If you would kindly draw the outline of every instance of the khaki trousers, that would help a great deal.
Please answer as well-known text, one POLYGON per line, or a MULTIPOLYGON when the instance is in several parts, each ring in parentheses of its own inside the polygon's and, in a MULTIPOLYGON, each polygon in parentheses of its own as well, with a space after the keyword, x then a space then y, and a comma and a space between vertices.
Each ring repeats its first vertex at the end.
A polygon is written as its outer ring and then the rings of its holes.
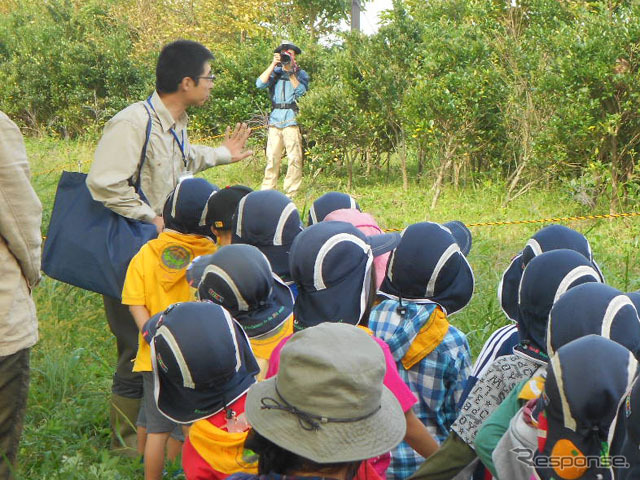
POLYGON ((141 373, 132 371, 133 364, 138 348, 138 329, 128 307, 121 304, 120 300, 104 295, 103 300, 107 321, 110 329, 117 341, 117 367, 113 376, 112 389, 113 394, 132 399, 141 399, 143 395, 143 379, 141 373))
POLYGON ((267 164, 261 188, 263 190, 273 189, 277 188, 277 184, 283 148, 287 150, 288 166, 283 188, 286 195, 292 197, 299 190, 302 180, 302 143, 300 131, 298 126, 290 126, 284 128, 270 127, 268 133, 267 149, 266 150, 267 164))
POLYGON ((14 479, 15 462, 18 451, 19 442, 23 427, 23 423, 27 402, 29 385, 30 369, 29 363, 30 349, 26 348, 14 354, 0 357, 0 480, 14 479))

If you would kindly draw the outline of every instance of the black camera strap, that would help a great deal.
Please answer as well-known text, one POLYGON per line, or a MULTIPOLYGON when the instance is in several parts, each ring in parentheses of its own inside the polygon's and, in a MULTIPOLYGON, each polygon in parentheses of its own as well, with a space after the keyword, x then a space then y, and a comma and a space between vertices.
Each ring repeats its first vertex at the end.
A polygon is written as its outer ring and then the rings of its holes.
POLYGON ((277 103, 273 101, 272 102, 272 109, 291 109, 295 111, 297 113, 299 109, 298 110, 298 106, 296 102, 286 103, 277 103))
POLYGON ((299 110, 297 103, 295 101, 286 103, 282 102, 278 103, 273 100, 275 96, 275 86, 278 80, 283 80, 282 87, 282 98, 285 98, 285 82, 290 81, 289 78, 283 78, 281 73, 277 74, 276 75, 273 83, 270 87, 270 93, 272 105, 272 110, 279 109, 291 109, 297 114, 299 110))

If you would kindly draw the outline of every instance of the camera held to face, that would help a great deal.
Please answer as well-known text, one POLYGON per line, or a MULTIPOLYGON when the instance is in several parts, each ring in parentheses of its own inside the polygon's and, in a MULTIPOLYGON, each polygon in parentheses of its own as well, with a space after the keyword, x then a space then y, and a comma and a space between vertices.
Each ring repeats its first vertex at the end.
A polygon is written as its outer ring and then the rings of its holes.
POLYGON ((291 55, 285 51, 281 51, 283 52, 280 52, 280 64, 283 66, 290 65, 292 60, 291 55))

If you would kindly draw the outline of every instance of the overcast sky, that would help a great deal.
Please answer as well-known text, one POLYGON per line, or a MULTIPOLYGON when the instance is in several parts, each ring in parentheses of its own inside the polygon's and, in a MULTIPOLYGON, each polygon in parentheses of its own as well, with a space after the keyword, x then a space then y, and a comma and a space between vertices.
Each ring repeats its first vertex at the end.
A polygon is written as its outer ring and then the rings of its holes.
MULTIPOLYGON (((381 11, 393 8, 392 7, 392 0, 366 0, 366 11, 361 12, 360 27, 364 33, 369 35, 377 32, 378 28, 379 15, 381 11)), ((338 37, 331 35, 320 38, 320 43, 326 46, 334 45, 338 41, 338 37)), ((341 21, 338 27, 339 30, 346 31, 350 30, 350 21, 341 21)))
POLYGON ((366 2, 366 11, 361 13, 361 30, 365 33, 370 34, 376 32, 378 28, 378 16, 381 11, 392 8, 392 0, 374 0, 366 2))
MULTIPOLYGON (((362 31, 367 34, 372 34, 377 32, 378 28, 378 23, 379 13, 384 10, 392 8, 392 0, 366 0, 366 11, 361 12, 360 26, 362 31)), ((339 27, 342 30, 346 31, 350 29, 350 21, 342 21, 339 27)), ((328 39, 328 44, 332 43, 335 39, 331 35, 328 39)))

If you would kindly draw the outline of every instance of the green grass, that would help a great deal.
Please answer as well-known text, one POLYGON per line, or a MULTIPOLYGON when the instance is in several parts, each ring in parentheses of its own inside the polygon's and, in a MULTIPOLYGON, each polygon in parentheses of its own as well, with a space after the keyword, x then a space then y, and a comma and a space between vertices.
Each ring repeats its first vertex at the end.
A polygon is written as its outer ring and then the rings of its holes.
MULTIPOLYGON (((26 422, 20 450, 18 479, 125 479, 141 477, 140 462, 112 456, 108 451, 108 399, 115 360, 115 342, 108 329, 99 296, 45 278, 35 292, 40 324, 40 340, 32 352, 32 378, 26 422)), ((386 172, 375 172, 367 178, 356 174, 352 193, 364 209, 376 217, 383 228, 401 228, 414 222, 426 220, 443 221, 457 219, 467 223, 497 220, 532 219, 593 213, 573 200, 568 192, 557 185, 530 192, 504 206, 504 185, 499 181, 484 179, 459 189, 445 188, 436 209, 430 210, 431 196, 429 182, 413 183, 408 192, 403 192, 399 172, 387 179, 386 172)), ((469 306, 451 318, 452 323, 467 334, 473 350, 477 354, 487 336, 506 321, 497 304, 496 289, 500 276, 512 257, 541 225, 517 225, 494 227, 473 227, 473 249, 468 257, 476 277, 476 292, 469 306)), ((626 219, 573 222, 568 225, 586 234, 591 242, 594 253, 610 285, 628 292, 640 288, 640 268, 638 243, 640 220, 626 219)), ((27 147, 34 175, 33 184, 44 205, 44 234, 49 220, 60 168, 87 171, 95 146, 94 140, 66 142, 43 138, 27 140, 27 147)), ((220 186, 242 183, 258 189, 262 176, 264 158, 260 150, 255 158, 242 164, 210 169, 203 176, 220 186)), ((296 201, 301 212, 306 211, 313 200, 327 190, 346 190, 346 173, 339 171, 325 173, 310 179, 311 165, 306 165, 303 192, 296 201)), ((604 201, 598 213, 606 210, 604 201)))

